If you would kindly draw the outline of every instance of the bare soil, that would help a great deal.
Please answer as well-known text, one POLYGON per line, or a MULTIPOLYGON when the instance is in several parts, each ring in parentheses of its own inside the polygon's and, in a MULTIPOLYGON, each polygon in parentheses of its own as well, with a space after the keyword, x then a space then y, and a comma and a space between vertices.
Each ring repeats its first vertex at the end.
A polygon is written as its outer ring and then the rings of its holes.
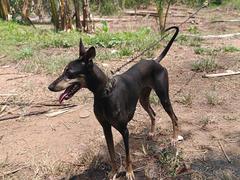
MULTIPOLYGON (((154 103, 153 107, 157 113, 157 129, 155 137, 150 140, 147 136, 150 125, 150 120, 145 111, 138 105, 134 118, 129 124, 130 134, 130 145, 134 168, 137 179, 158 179, 162 178, 170 179, 172 175, 177 175, 175 179, 240 179, 240 80, 239 75, 216 78, 202 78, 203 73, 198 73, 191 71, 192 63, 208 56, 195 54, 192 46, 175 43, 167 56, 161 64, 168 69, 169 75, 171 100, 181 128, 181 134, 184 138, 183 142, 176 144, 179 155, 177 162, 170 162, 172 158, 166 159, 170 161, 163 162, 162 154, 171 155, 176 154, 176 149, 170 147, 172 128, 170 119, 158 103, 154 103), (181 100, 189 95, 191 103, 181 100), (177 168, 177 174, 172 174, 171 168, 177 168), (226 159, 223 149, 228 156, 231 162, 226 159), (212 97, 215 105, 208 102, 212 97), (177 167, 167 167, 173 165, 177 167)), ((55 77, 42 74, 23 73, 17 65, 12 64, 0 67, 0 87, 0 178, 14 179, 106 179, 110 170, 109 159, 102 130, 93 113, 93 96, 88 90, 82 89, 70 100, 60 107, 57 101, 59 93, 52 93, 48 91, 47 86, 55 77), (53 117, 48 117, 46 112, 55 112, 63 109, 75 104, 70 111, 53 117), (24 116, 31 112, 41 112, 44 114, 24 116), (16 115, 20 117, 1 121, 5 117, 12 117, 16 115)), ((213 19, 233 19, 239 16, 239 12, 222 9, 205 9, 192 20, 192 25, 197 26, 199 32, 206 34, 218 34, 239 32, 240 23, 209 23, 213 19)), ((214 56, 219 68, 214 72, 221 72, 228 69, 233 70, 240 70, 240 52, 221 52, 214 56)), ((147 26, 156 27, 156 20, 151 17, 139 18, 143 21, 135 23, 134 17, 128 17, 133 19, 133 23, 117 22, 112 22, 110 26, 112 30, 130 27, 134 30, 140 26, 144 26, 144 22, 148 22, 147 26)), ((232 39, 218 39, 201 41, 201 47, 216 48, 230 46, 240 47, 240 38, 232 39)), ((114 130, 114 136, 119 164, 124 163, 124 152, 123 143, 119 134, 114 130)), ((182 21, 187 17, 173 17, 174 14, 188 14, 189 9, 174 6, 168 21, 173 23, 182 21)), ((116 62, 103 62, 109 66, 104 68, 108 70, 122 65, 126 60, 120 60, 116 62)), ((182 30, 186 32, 190 24, 185 24, 182 30)), ((129 68, 125 67, 123 71, 129 68)))

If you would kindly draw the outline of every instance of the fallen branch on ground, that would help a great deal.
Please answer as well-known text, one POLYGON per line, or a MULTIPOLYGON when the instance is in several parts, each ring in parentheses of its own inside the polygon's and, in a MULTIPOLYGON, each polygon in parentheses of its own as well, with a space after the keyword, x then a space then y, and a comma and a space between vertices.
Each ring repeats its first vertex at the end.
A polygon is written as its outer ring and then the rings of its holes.
POLYGON ((13 174, 23 169, 30 167, 29 164, 28 166, 24 166, 11 171, 10 171, 3 173, 3 176, 5 176, 13 174))
POLYGON ((46 114, 47 117, 54 117, 64 113, 71 112, 75 111, 79 109, 79 106, 76 107, 71 109, 72 108, 59 109, 61 110, 54 111, 50 111, 47 113, 46 114))
POLYGON ((240 19, 235 19, 231 20, 219 20, 211 21, 211 23, 215 23, 228 22, 240 22, 240 19))
POLYGON ((231 163, 231 161, 227 154, 226 153, 220 140, 218 140, 218 143, 221 149, 224 154, 224 155, 229 163, 231 163))
POLYGON ((41 111, 36 111, 21 115, 21 114, 11 116, 5 117, 0 118, 0 122, 1 121, 7 120, 14 119, 21 117, 27 117, 37 115, 44 114, 50 111, 48 110, 45 110, 41 111))
POLYGON ((61 110, 54 112, 53 112, 50 110, 35 111, 27 113, 28 114, 19 114, 6 117, 1 117, 0 120, 1 121, 13 119, 16 119, 20 117, 26 117, 38 115, 49 113, 53 113, 48 115, 50 116, 48 117, 53 117, 59 114, 61 114, 67 112, 71 112, 77 110, 78 108, 71 109, 67 107, 76 107, 76 105, 71 105, 73 106, 66 106, 58 108, 61 110), (68 108, 67 110, 65 109, 68 108))
POLYGON ((7 55, 2 55, 1 57, 0 55, 0 59, 7 57, 5 56, 7 55))
POLYGON ((240 74, 240 71, 234 72, 235 71, 231 71, 223 73, 210 74, 206 74, 201 77, 206 78, 220 77, 225 76, 236 75, 240 74))
MULTIPOLYGON (((9 93, 3 94, 5 93, 1 94, 0 95, 1 96, 17 96, 19 94, 13 94, 9 93)), ((1 105, 2 105, 2 104, 1 103, 1 105)))
POLYGON ((234 33, 232 34, 217 35, 204 35, 200 36, 202 35, 187 34, 183 34, 183 36, 198 38, 203 39, 214 39, 229 38, 236 37, 240 36, 240 33, 234 33))
POLYGON ((24 78, 30 76, 28 75, 24 75, 26 76, 15 77, 7 79, 6 81, 14 80, 24 78))

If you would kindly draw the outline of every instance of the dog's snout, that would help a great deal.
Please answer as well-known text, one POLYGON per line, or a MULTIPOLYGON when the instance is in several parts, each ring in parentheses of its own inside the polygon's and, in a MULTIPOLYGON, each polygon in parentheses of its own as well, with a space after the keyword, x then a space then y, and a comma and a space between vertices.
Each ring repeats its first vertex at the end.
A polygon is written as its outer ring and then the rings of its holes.
POLYGON ((55 89, 55 85, 54 84, 50 84, 48 87, 49 90, 55 92, 56 90, 55 89))

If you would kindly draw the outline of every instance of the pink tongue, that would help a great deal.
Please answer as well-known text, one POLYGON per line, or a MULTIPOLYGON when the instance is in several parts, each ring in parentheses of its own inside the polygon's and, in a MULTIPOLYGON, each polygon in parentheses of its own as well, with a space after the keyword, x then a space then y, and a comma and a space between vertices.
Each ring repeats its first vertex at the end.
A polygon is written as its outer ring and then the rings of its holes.
POLYGON ((64 92, 64 93, 61 94, 59 98, 59 102, 61 105, 63 101, 68 94, 64 92))

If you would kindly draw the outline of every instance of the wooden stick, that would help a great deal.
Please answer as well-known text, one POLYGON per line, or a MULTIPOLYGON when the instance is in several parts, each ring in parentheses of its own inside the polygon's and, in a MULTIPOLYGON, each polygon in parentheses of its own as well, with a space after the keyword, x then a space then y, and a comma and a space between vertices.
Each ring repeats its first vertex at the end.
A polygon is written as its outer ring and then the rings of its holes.
POLYGON ((215 23, 228 22, 240 22, 240 19, 234 19, 230 20, 219 20, 211 21, 211 23, 215 23))
POLYGON ((6 81, 14 80, 24 78, 30 76, 28 75, 24 75, 26 76, 15 77, 7 79, 6 81))
POLYGON ((45 110, 41 111, 36 111, 21 115, 20 114, 11 116, 5 117, 0 118, 0 122, 1 121, 7 120, 14 119, 21 117, 25 117, 37 115, 44 114, 50 111, 48 110, 45 110))
POLYGON ((203 39, 218 39, 227 38, 236 37, 240 36, 240 33, 233 33, 231 34, 217 35, 206 35, 200 36, 202 35, 187 34, 183 34, 183 36, 193 37, 203 39))
POLYGON ((11 171, 10 171, 3 173, 3 176, 7 176, 8 175, 13 174, 23 169, 30 167, 29 164, 28 166, 24 166, 11 171))
POLYGON ((17 96, 19 94, 12 94, 8 93, 10 94, 6 93, 7 94, 2 93, 4 94, 0 94, 0 96, 17 96))
POLYGON ((210 74, 206 74, 201 77, 205 78, 209 78, 220 77, 225 76, 236 75, 240 74, 240 71, 234 72, 235 71, 232 71, 223 73, 210 74))
POLYGON ((227 154, 226 153, 220 140, 218 140, 218 142, 222 151, 224 154, 224 155, 229 163, 231 163, 231 161, 227 154))
POLYGON ((0 55, 0 59, 7 57, 5 56, 7 55, 2 55, 1 57, 0 55))

